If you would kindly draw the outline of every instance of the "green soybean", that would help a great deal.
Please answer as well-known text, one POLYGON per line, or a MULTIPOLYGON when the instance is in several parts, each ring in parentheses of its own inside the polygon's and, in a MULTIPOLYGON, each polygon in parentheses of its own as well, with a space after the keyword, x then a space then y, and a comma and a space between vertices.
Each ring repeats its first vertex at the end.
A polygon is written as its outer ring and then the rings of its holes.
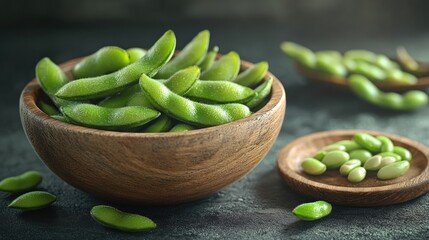
POLYGON ((401 161, 402 159, 403 158, 399 155, 395 153, 391 152, 384 152, 377 154, 383 157, 393 157, 397 160, 395 161, 401 161))
POLYGON ((361 166, 361 161, 357 159, 353 159, 346 162, 342 165, 341 166, 339 170, 341 175, 348 175, 353 169, 361 166))
POLYGON ((349 50, 344 54, 344 58, 347 58, 355 60, 363 61, 368 62, 372 62, 375 60, 376 56, 376 54, 370 51, 366 50, 349 50))
POLYGON ((396 178, 400 176, 401 176, 407 172, 410 166, 410 163, 407 161, 398 161, 400 162, 395 162, 385 166, 380 169, 377 174, 377 177, 382 180, 386 180, 396 178))
POLYGON ((325 201, 315 201, 317 202, 305 203, 300 205, 293 209, 293 214, 302 220, 309 221, 317 220, 321 218, 325 217, 331 213, 332 209, 332 205, 329 203, 325 201))
POLYGON ((372 171, 379 170, 381 167, 383 157, 379 155, 375 155, 367 160, 364 164, 364 168, 367 170, 372 171))
POLYGON ((49 104, 43 101, 39 101, 38 103, 38 107, 45 113, 50 116, 59 114, 58 110, 56 108, 49 104))
POLYGON ((382 146, 382 142, 376 138, 368 134, 364 133, 358 133, 353 136, 353 141, 354 141, 361 146, 366 149, 372 152, 380 152, 382 146))
POLYGON ((336 62, 341 62, 342 60, 342 55, 341 53, 337 51, 328 50, 326 51, 317 51, 315 54, 316 58, 320 57, 323 58, 329 58, 331 61, 336 62))
POLYGON ((225 103, 243 103, 248 101, 256 95, 255 91, 250 88, 231 82, 227 81, 212 81, 207 80, 203 81, 197 81, 190 89, 185 95, 185 96, 195 100, 204 102, 225 103))
POLYGON ((182 69, 190 66, 195 65, 204 58, 208 49, 210 37, 210 34, 208 30, 204 30, 197 34, 173 59, 162 67, 156 75, 156 78, 163 79, 171 77, 173 74, 182 69))
POLYGON ((157 118, 157 119, 150 123, 148 127, 144 128, 143 132, 150 133, 166 132, 170 130, 173 124, 173 120, 169 117, 163 114, 161 114, 161 116, 157 118))
POLYGON ((381 105, 387 108, 397 110, 401 110, 403 107, 403 97, 399 94, 394 92, 390 92, 388 93, 380 94, 379 99, 379 105, 381 105))
POLYGON ((253 87, 260 83, 261 81, 267 73, 268 71, 268 63, 266 62, 260 62, 240 73, 233 81, 234 82, 243 86, 249 87, 253 87))
POLYGON ((404 72, 399 69, 397 69, 387 70, 386 81, 387 82, 394 84, 401 84, 412 85, 417 83, 417 79, 414 75, 404 72))
POLYGON ((314 53, 309 49, 298 44, 291 42, 283 42, 280 47, 283 52, 289 57, 300 64, 301 65, 308 68, 313 69, 316 63, 316 58, 314 53))
POLYGON ((221 57, 218 61, 214 62, 212 66, 208 69, 202 73, 200 79, 203 80, 219 80, 230 81, 237 77, 238 74, 240 69, 240 59, 239 55, 235 52, 229 52, 229 53, 221 57))
POLYGON ((169 132, 185 132, 195 129, 193 126, 187 124, 181 123, 180 123, 176 125, 172 128, 171 128, 169 132))
POLYGON ((382 69, 386 71, 395 70, 399 70, 400 68, 400 66, 395 62, 389 59, 387 56, 383 55, 377 55, 373 61, 372 64, 373 64, 382 69))
POLYGON ((142 74, 146 74, 152 76, 170 59, 175 49, 176 39, 173 31, 169 30, 156 42, 140 60, 117 71, 106 75, 96 77, 80 79, 72 81, 60 88, 56 94, 57 97, 70 100, 80 100, 93 99, 108 96, 118 92, 136 83, 142 74))
POLYGON ((325 151, 319 151, 318 153, 313 156, 313 158, 318 160, 321 161, 323 161, 321 160, 325 157, 326 153, 325 151))
POLYGON ((340 77, 344 77, 347 73, 347 69, 346 68, 341 62, 329 55, 326 55, 316 54, 316 63, 314 68, 324 73, 326 73, 332 76, 340 77))
POLYGON ((351 89, 356 95, 365 100, 369 102, 374 104, 378 104, 380 93, 379 89, 367 79, 363 76, 359 75, 353 75, 348 78, 348 83, 351 89))
POLYGON ((75 79, 85 78, 98 76, 113 72, 118 70, 128 65, 130 61, 127 51, 121 48, 113 46, 108 46, 100 49, 96 52, 86 57, 74 66, 72 73, 75 79))
POLYGON ((156 228, 157 225, 150 219, 146 217, 137 214, 133 214, 124 212, 112 207, 103 205, 99 205, 93 207, 90 212, 90 213, 94 220, 98 222, 102 225, 106 227, 120 230, 124 231, 135 232, 144 231, 156 228))
POLYGON ((393 152, 394 146, 393 142, 388 138, 384 136, 378 136, 376 137, 382 144, 380 151, 383 152, 393 152))
POLYGON ((366 172, 365 168, 361 167, 357 167, 350 171, 350 172, 347 177, 348 181, 355 183, 356 183, 360 182, 364 180, 366 176, 366 172))
POLYGON ((383 70, 376 66, 365 62, 359 61, 358 61, 353 71, 352 72, 356 74, 360 74, 372 80, 379 81, 385 80, 386 78, 386 74, 383 70))
POLYGON ((268 97, 271 92, 273 81, 273 80, 271 77, 270 79, 266 81, 259 86, 254 90, 256 92, 256 96, 255 96, 248 102, 245 104, 250 108, 254 108, 258 106, 260 104, 268 97))
POLYGON ((357 149, 350 152, 350 158, 353 159, 357 159, 361 161, 363 165, 369 158, 373 157, 372 156, 372 153, 366 150, 361 149, 357 149))
POLYGON ((52 118, 62 122, 68 123, 72 123, 71 122, 68 118, 63 115, 57 114, 59 115, 53 115, 51 116, 52 118))
POLYGON ((207 53, 207 54, 204 58, 198 65, 200 67, 201 71, 204 71, 210 68, 213 64, 214 63, 219 50, 219 47, 217 46, 215 46, 211 51, 207 53))
POLYGON ((43 177, 40 172, 36 171, 27 171, 20 175, 6 178, 1 181, 0 182, 0 191, 8 192, 13 193, 22 192, 30 190, 34 188, 42 181, 43 177))
POLYGON ((129 62, 132 63, 136 62, 144 56, 147 52, 145 49, 139 48, 130 48, 126 50, 129 56, 129 62))
POLYGON ((345 147, 345 151, 350 152, 354 150, 359 149, 362 147, 355 142, 351 140, 343 140, 338 142, 337 142, 332 145, 341 145, 345 147))
POLYGON ((349 154, 347 152, 335 150, 336 151, 327 152, 325 156, 322 160, 321 162, 326 165, 328 169, 336 169, 349 160, 350 158, 349 154))
POLYGON ((306 173, 312 175, 319 175, 323 174, 326 170, 327 169, 326 165, 319 161, 319 160, 312 158, 307 158, 302 162, 301 166, 306 173))
POLYGON ((403 109, 409 110, 416 109, 424 106, 428 104, 428 95, 424 92, 416 90, 412 90, 407 92, 403 95, 404 105, 403 109))
POLYGON ((150 78, 143 74, 140 80, 140 85, 151 103, 159 110, 172 117, 189 124, 201 126, 214 126, 219 125, 240 119, 249 116, 251 113, 248 107, 244 105, 236 103, 217 105, 211 105, 199 103, 185 98, 173 92, 164 85, 156 80, 150 78))
POLYGON ((337 150, 342 151, 346 151, 346 147, 342 145, 332 144, 333 145, 329 145, 323 148, 322 147, 322 151, 328 152, 337 150))
POLYGON ((14 208, 24 210, 35 210, 47 207, 49 206, 56 201, 56 196, 48 192, 42 191, 32 191, 34 192, 29 192, 22 195, 18 197, 14 200, 7 206, 10 208, 14 208))
POLYGON ((412 155, 410 151, 405 148, 399 146, 395 146, 393 149, 393 153, 394 153, 400 156, 401 158, 401 160, 410 161, 412 159, 412 155))
POLYGON ((67 118, 71 120, 72 122, 83 126, 108 130, 123 130, 135 128, 141 126, 150 121, 158 117, 160 114, 159 112, 149 108, 137 106, 133 106, 118 108, 106 108, 91 104, 77 104, 73 105, 69 105, 61 108, 61 110, 67 118))

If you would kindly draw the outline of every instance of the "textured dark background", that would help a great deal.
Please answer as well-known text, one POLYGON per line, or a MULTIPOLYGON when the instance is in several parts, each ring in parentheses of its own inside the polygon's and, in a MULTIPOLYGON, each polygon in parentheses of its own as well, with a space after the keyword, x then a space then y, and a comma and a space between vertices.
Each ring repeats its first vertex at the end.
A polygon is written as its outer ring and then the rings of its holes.
POLYGON ((296 205, 311 200, 295 193, 282 182, 275 167, 275 158, 281 147, 296 138, 313 132, 334 129, 369 129, 399 134, 429 146, 429 109, 405 113, 396 113, 371 107, 347 93, 307 84, 291 67, 291 63, 279 50, 279 43, 284 40, 298 41, 316 50, 331 49, 367 48, 384 54, 393 54, 396 46, 404 44, 417 58, 429 60, 428 1, 354 1, 332 0, 317 1, 243 0, 236 1, 160 0, 156 1, 120 0, 111 1, 59 0, 2 0, 0 6, 0 71, 1 75, 0 100, 0 179, 31 169, 41 170, 46 178, 40 187, 58 195, 58 200, 53 207, 37 212, 25 213, 5 208, 14 197, 0 193, 0 239, 233 239, 337 239, 341 238, 366 239, 423 239, 429 237, 429 195, 395 206, 368 208, 360 208, 336 206, 329 217, 316 222, 299 222, 290 212, 296 205), (208 28, 212 34, 212 45, 219 45, 222 53, 232 50, 238 51, 242 58, 253 62, 267 60, 271 71, 282 80, 287 92, 287 109, 285 121, 278 140, 267 156, 257 168, 239 181, 208 199, 177 206, 150 208, 115 205, 122 209, 144 214, 157 222, 159 227, 151 232, 131 234, 105 229, 93 221, 88 213, 93 205, 110 202, 94 198, 68 185, 47 169, 38 158, 25 137, 19 120, 18 103, 20 91, 34 75, 34 66, 41 57, 48 56, 59 63, 72 58, 88 54, 105 45, 136 46, 148 47, 169 27, 176 31, 179 49, 199 31, 208 28))

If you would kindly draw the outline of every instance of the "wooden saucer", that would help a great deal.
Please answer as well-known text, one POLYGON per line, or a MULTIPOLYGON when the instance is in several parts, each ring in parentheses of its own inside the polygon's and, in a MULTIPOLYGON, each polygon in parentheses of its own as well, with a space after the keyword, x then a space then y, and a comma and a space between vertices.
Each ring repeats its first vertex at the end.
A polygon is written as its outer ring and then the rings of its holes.
MULTIPOLYGON (((295 64, 295 67, 298 72, 309 80, 332 86, 343 89, 349 90, 346 79, 340 77, 336 77, 325 74, 306 68, 305 68, 298 64, 295 64)), ((425 89, 429 87, 429 77, 422 77, 418 79, 417 83, 413 85, 395 84, 388 83, 382 82, 375 82, 374 84, 381 90, 386 91, 390 91, 401 92, 411 90, 420 90, 425 89)))
POLYGON ((428 165, 429 152, 428 148, 420 144, 399 136, 372 131, 358 130, 337 130, 316 133, 304 136, 290 143, 281 150, 277 158, 277 166, 279 171, 283 178, 290 187, 301 194, 314 198, 316 200, 325 200, 332 203, 340 205, 359 206, 377 206, 395 204, 405 202, 420 196, 429 191, 429 163, 428 165), (381 135, 389 137, 395 145, 402 146, 410 150, 413 155, 410 168, 407 173, 398 178, 390 180, 378 180, 376 176, 376 172, 368 172, 367 177, 361 183, 351 183, 336 170, 329 170, 322 175, 318 176, 312 176, 304 173, 301 167, 301 163, 304 158, 314 156, 322 147, 341 140, 347 140, 352 139, 353 135, 358 132, 366 132, 372 135, 381 135))

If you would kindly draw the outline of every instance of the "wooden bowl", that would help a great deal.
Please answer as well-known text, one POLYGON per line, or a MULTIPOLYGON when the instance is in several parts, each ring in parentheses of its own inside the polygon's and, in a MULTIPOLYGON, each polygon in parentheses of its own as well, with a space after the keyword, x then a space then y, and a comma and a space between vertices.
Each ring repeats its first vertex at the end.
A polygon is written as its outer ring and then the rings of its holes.
POLYGON ((429 167, 428 163, 429 153, 429 149, 422 145, 405 138, 389 134, 371 131, 357 130, 338 130, 311 134, 300 138, 290 143, 281 150, 277 159, 277 166, 279 171, 283 178, 290 187, 301 194, 306 195, 315 199, 322 199, 339 205, 362 206, 375 206, 395 204, 407 201, 415 198, 425 193, 429 190, 429 167), (315 155, 322 147, 341 140, 351 139, 356 132, 366 132, 373 135, 382 135, 390 137, 395 145, 401 146, 405 147, 411 151, 413 155, 410 168, 407 173, 398 178, 390 180, 378 180, 376 176, 376 172, 369 171, 365 180, 359 183, 352 183, 348 181, 346 177, 340 175, 339 170, 329 170, 322 175, 316 176, 312 176, 304 173, 301 167, 301 163, 304 158, 315 155))
MULTIPOLYGON (((326 74, 313 70, 304 67, 298 64, 293 65, 299 73, 311 81, 328 85, 342 89, 349 90, 349 87, 345 78, 337 77, 326 74)), ((412 85, 398 84, 394 84, 382 82, 373 82, 380 90, 386 91, 390 91, 401 92, 411 90, 420 90, 425 89, 429 87, 429 76, 425 77, 418 78, 417 84, 412 85)))
MULTIPOLYGON (((269 102, 260 110, 248 117, 231 123, 182 133, 135 133, 106 131, 82 127, 58 121, 50 117, 40 110, 36 104, 37 100, 46 97, 34 79, 24 88, 20 100, 20 112, 22 124, 28 139, 39 156, 48 167, 61 178, 73 186, 91 194, 116 201, 138 204, 158 205, 182 203, 206 197, 234 182, 251 170, 262 160, 274 143, 282 126, 286 105, 285 93, 281 82, 269 72, 265 78, 273 77, 273 87, 269 102)), ((60 65, 64 71, 69 72, 80 59, 75 59, 60 65)), ((247 69, 253 65, 242 60, 242 68, 247 69)))

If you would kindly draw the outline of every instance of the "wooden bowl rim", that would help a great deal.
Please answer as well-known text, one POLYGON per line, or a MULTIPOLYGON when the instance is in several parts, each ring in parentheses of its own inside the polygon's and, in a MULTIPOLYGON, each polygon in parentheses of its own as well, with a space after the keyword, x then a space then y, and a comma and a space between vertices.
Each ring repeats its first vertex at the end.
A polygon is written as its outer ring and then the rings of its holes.
POLYGON ((285 181, 289 181, 293 180, 304 184, 308 186, 315 187, 320 191, 332 192, 333 191, 340 193, 353 193, 360 192, 362 193, 397 192, 403 189, 412 189, 429 183, 429 162, 419 175, 401 182, 383 186, 363 187, 350 187, 331 185, 310 180, 300 175, 295 171, 283 166, 287 166, 287 164, 282 164, 283 161, 287 161, 283 156, 292 149, 299 143, 302 141, 311 141, 311 139, 319 138, 327 136, 335 136, 350 135, 359 132, 365 132, 374 135, 383 135, 389 137, 394 141, 399 142, 405 145, 411 145, 419 151, 426 157, 426 161, 429 161, 429 149, 425 146, 421 144, 400 136, 376 131, 361 130, 357 129, 358 130, 337 130, 317 132, 303 136, 291 142, 281 149, 277 157, 277 168, 280 174, 284 177, 285 181), (419 178, 419 180, 410 185, 407 180, 419 178))
MULTIPOLYGON (((258 121, 259 118, 268 113, 276 110, 281 107, 283 100, 287 105, 285 91, 283 86, 279 79, 269 71, 264 78, 265 81, 273 77, 272 93, 271 91, 270 99, 263 108, 245 118, 235 121, 217 126, 203 128, 185 132, 174 132, 152 133, 130 132, 113 131, 89 128, 63 122, 52 118, 43 112, 36 104, 37 98, 37 94, 40 90, 40 86, 35 78, 30 81, 24 88, 20 96, 21 106, 28 109, 31 114, 40 121, 46 122, 56 128, 64 129, 68 131, 79 132, 85 134, 102 135, 112 137, 160 138, 187 136, 212 133, 212 132, 225 130, 234 125, 238 126, 249 121, 258 121)), ((73 66, 79 62, 84 57, 82 57, 69 60, 59 65, 63 70, 66 69, 66 73, 73 66)), ((241 69, 247 69, 255 65, 245 60, 241 60, 241 69)), ((222 55, 218 54, 218 58, 222 55)), ((286 112, 286 106, 284 110, 286 112)))
MULTIPOLYGON (((332 76, 315 71, 304 67, 297 63, 294 64, 295 69, 303 76, 313 81, 318 82, 342 88, 349 89, 347 84, 347 80, 344 78, 332 76)), ((429 76, 427 77, 422 77, 418 78, 417 83, 413 85, 397 84, 391 84, 374 82, 374 84, 382 90, 387 91, 400 91, 413 90, 424 89, 429 87, 429 76)))

